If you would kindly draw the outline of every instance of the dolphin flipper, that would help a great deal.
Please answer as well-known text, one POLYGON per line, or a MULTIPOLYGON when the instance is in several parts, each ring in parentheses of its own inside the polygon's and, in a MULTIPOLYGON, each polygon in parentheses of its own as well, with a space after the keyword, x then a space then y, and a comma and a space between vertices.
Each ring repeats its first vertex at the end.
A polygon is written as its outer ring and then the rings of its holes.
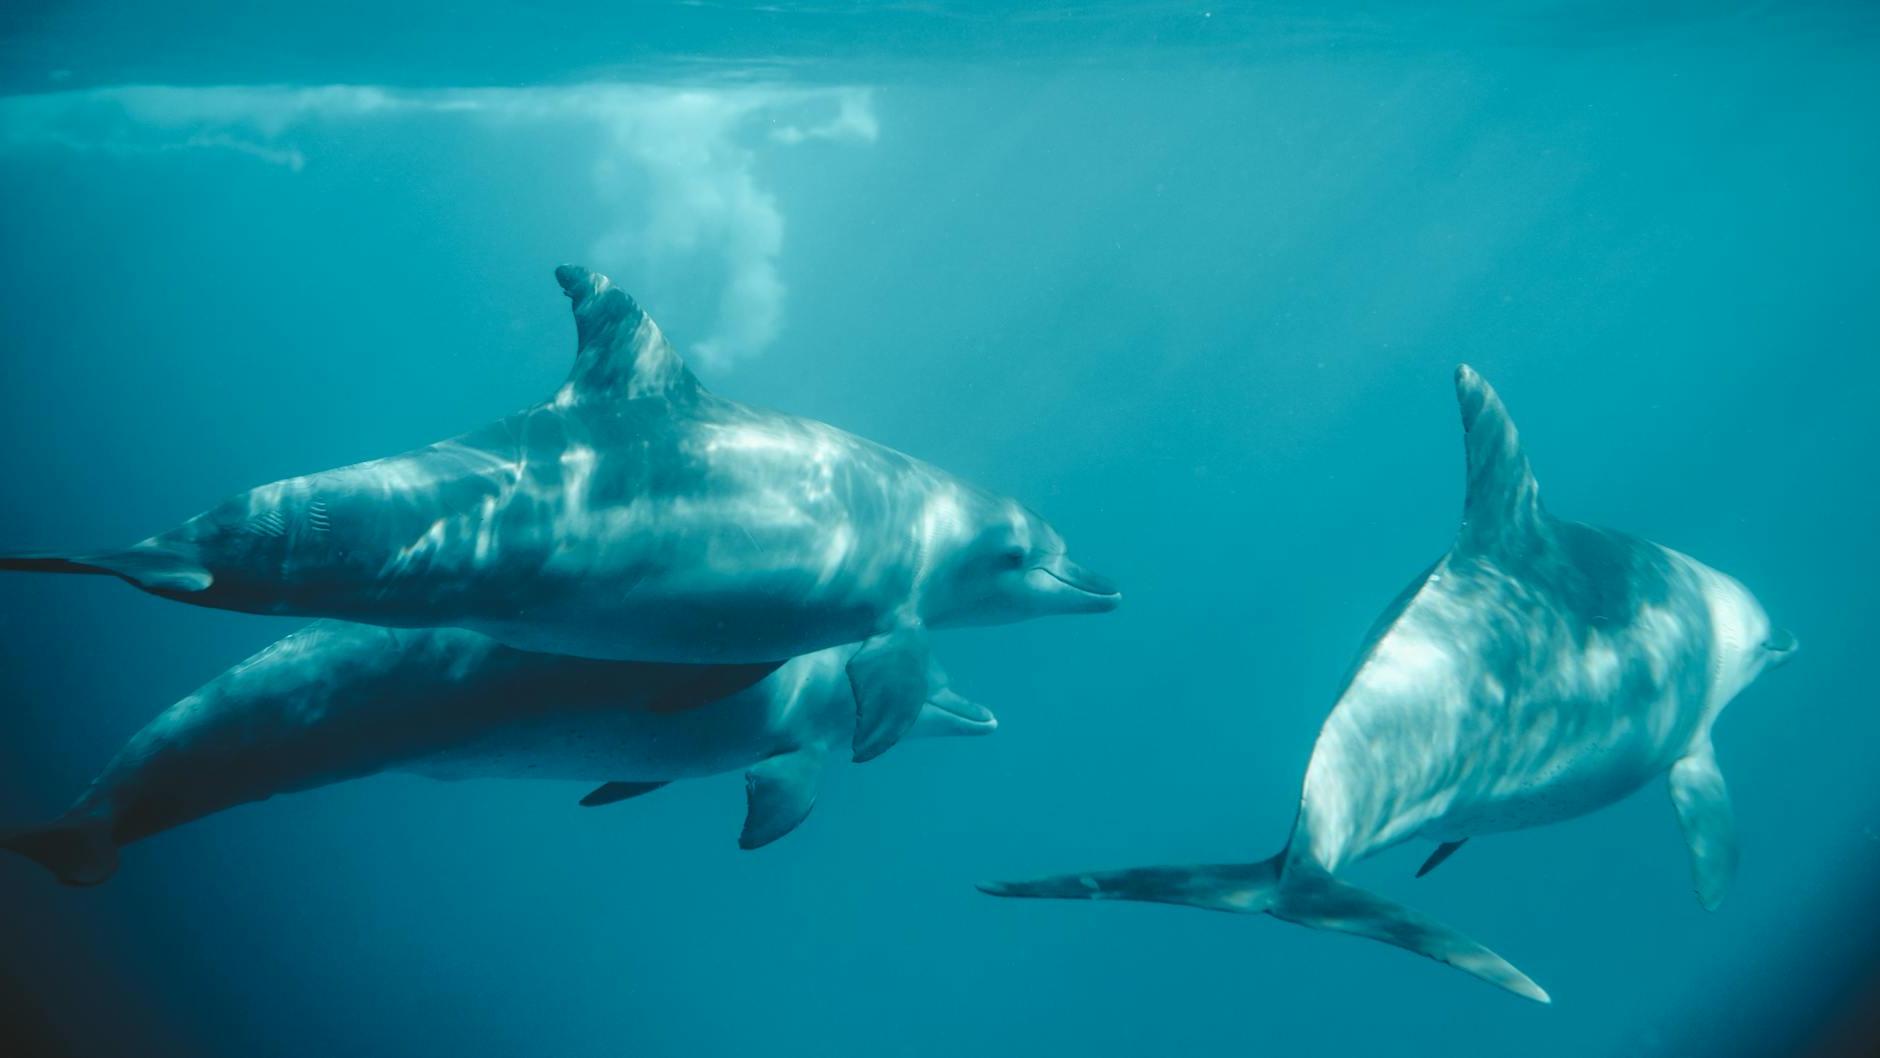
POLYGON ((825 754, 818 748, 806 748, 773 756, 751 767, 746 773, 747 815, 739 841, 740 848, 748 850, 763 846, 787 834, 801 823, 813 808, 818 792, 825 754))
POLYGON ((1670 769, 1668 786, 1690 851, 1695 887, 1699 900, 1707 910, 1714 910, 1720 905, 1734 875, 1738 856, 1731 801, 1707 736, 1670 769))
POLYGON ((601 785, 582 798, 579 803, 583 807, 603 806, 643 795, 654 791, 668 784, 665 780, 655 782, 609 782, 601 785))
POLYGON ((1459 840, 1441 843, 1431 854, 1416 872, 1416 877, 1422 877, 1432 871, 1443 863, 1469 839, 1464 838, 1459 840))
POLYGON ((858 710, 853 742, 853 760, 859 763, 874 759, 894 745, 912 727, 926 701, 944 686, 944 678, 933 664, 924 630, 919 625, 905 625, 894 631, 868 639, 848 663, 847 671, 858 710))

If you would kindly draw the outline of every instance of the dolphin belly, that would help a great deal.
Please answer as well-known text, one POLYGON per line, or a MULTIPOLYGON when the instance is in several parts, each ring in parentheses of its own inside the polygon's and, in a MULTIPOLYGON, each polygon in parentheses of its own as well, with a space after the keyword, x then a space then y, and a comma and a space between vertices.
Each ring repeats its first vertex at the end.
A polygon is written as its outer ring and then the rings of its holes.
POLYGON ((1498 777, 1492 789, 1470 796, 1458 796, 1439 817, 1422 826, 1416 836, 1444 842, 1547 825, 1583 816, 1625 798, 1665 770, 1677 758, 1675 753, 1644 753, 1636 747, 1589 747, 1562 752, 1556 760, 1532 772, 1505 772, 1498 777))

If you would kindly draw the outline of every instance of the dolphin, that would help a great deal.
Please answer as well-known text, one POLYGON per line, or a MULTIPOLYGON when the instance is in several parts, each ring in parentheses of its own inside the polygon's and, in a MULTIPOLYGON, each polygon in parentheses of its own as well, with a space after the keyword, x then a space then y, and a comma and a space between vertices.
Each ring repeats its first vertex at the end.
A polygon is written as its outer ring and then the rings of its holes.
POLYGON ((126 550, 0 557, 0 569, 112 574, 160 597, 244 612, 336 618, 395 627, 451 626, 484 633, 514 648, 608 660, 710 664, 774 662, 838 645, 862 642, 849 663, 858 706, 853 746, 856 761, 880 755, 913 723, 929 694, 927 629, 1112 610, 1121 598, 1114 584, 1071 561, 1061 535, 1021 504, 979 490, 930 465, 818 422, 750 407, 706 392, 641 308, 603 275, 564 265, 555 273, 574 310, 578 342, 572 374, 550 400, 461 436, 413 452, 260 486, 126 550))
MULTIPOLYGON (((746 850, 770 843, 798 826, 812 809, 826 757, 851 734, 855 705, 845 670, 859 644, 827 649, 774 665, 695 666, 569 658, 514 650, 478 633, 457 629, 396 629, 325 619, 281 639, 170 707, 136 733, 65 814, 47 825, 0 836, 0 846, 38 861, 68 885, 95 885, 113 874, 122 845, 237 805, 385 772, 411 773, 440 779, 527 778, 601 782, 582 805, 606 804, 644 794, 673 781, 744 769, 748 807, 739 843, 746 850)), ((997 727, 993 714, 950 691, 938 677, 909 735, 984 735, 997 727)))
POLYGON ((1765 669, 1791 657, 1797 641, 1773 627, 1759 602, 1737 581, 1684 555, 1639 538, 1554 517, 1544 509, 1514 424, 1490 385, 1465 364, 1454 377, 1465 435, 1469 488, 1455 546, 1404 590, 1374 624, 1312 751, 1290 840, 1281 852, 1264 862, 1119 870, 980 886, 996 896, 1149 901, 1244 913, 1263 912, 1290 922, 1378 939, 1441 961, 1530 999, 1549 1002, 1544 990, 1495 953, 1437 921, 1334 877, 1346 865, 1416 837, 1440 843, 1425 872, 1472 837, 1557 822, 1608 806, 1664 773, 1689 849, 1700 901, 1715 909, 1737 864, 1731 807, 1712 748, 1711 730, 1721 710, 1765 669))

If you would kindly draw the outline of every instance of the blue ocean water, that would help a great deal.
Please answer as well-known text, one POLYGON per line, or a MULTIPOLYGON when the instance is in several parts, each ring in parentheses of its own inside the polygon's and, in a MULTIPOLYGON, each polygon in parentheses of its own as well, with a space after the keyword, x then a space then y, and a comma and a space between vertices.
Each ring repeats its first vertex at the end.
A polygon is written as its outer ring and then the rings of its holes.
MULTIPOLYGON (((13 6, 0 19, 1 545, 103 547, 143 537, 249 485, 429 443, 541 399, 565 374, 574 336, 552 267, 585 262, 632 290, 716 391, 833 423, 1025 500, 1127 592, 1119 612, 942 635, 952 679, 1001 716, 994 739, 907 744, 870 766, 837 768, 807 824, 769 849, 737 850, 743 783, 729 775, 589 812, 572 784, 372 778, 233 810, 130 847, 108 885, 65 890, 24 859, 0 860, 0 965, 10 1037, 72 1055, 1144 1055, 1264 1053, 1551 1056, 1821 1053, 1874 970, 1870 894, 1880 871, 1880 720, 1866 676, 1876 560, 1879 350, 1880 19, 1869 5, 1446 4, 1211 10, 1206 3, 989 8, 952 5, 164 5, 73 3, 13 6), (1429 878, 1411 878, 1426 848, 1394 849, 1349 876, 1483 940, 1549 988, 1554 1006, 1531 1005, 1402 951, 1271 921, 1154 907, 991 901, 971 883, 1102 866, 1260 859, 1283 843, 1314 734, 1373 615, 1453 539, 1464 482, 1449 372, 1463 361, 1490 377, 1517 417, 1551 509, 1682 549, 1745 581, 1805 648, 1725 713, 1715 742, 1736 803, 1743 868, 1722 911, 1702 911, 1662 786, 1575 822, 1475 841, 1429 878)), ((156 712, 298 623, 175 606, 102 578, 7 578, 0 587, 0 824, 49 818, 156 712)))

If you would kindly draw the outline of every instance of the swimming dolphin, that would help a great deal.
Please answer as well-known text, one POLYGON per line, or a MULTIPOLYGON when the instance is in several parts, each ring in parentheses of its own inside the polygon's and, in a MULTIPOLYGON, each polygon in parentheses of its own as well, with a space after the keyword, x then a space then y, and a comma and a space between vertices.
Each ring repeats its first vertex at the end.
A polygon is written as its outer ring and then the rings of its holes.
MULTIPOLYGON (((138 732, 65 814, 48 825, 0 836, 0 846, 35 859, 69 884, 93 885, 110 877, 124 844, 237 805, 388 771, 451 779, 491 777, 602 781, 582 805, 610 804, 679 780, 745 769, 748 809, 739 844, 748 850, 774 841, 801 823, 814 804, 825 757, 852 732, 855 703, 844 670, 858 646, 831 648, 776 665, 700 666, 598 661, 518 651, 462 629, 394 629, 329 620, 317 622, 269 646, 170 707, 138 732)), ((991 734, 995 718, 937 683, 911 735, 991 734)))
POLYGON ((1452 549, 1406 588, 1377 621, 1313 749, 1290 842, 1278 855, 1258 863, 1132 869, 981 886, 996 896, 1153 901, 1233 912, 1263 912, 1294 923, 1371 937, 1437 959, 1524 996, 1547 1003, 1547 994, 1501 957, 1439 922, 1333 877, 1342 867, 1413 837, 1442 842, 1425 871, 1473 836, 1558 822, 1612 804, 1667 771, 1703 906, 1716 908, 1734 871, 1736 852, 1730 805, 1712 750, 1711 729, 1720 711, 1765 669, 1793 654, 1795 639, 1773 629, 1761 606, 1740 583, 1682 554, 1634 537, 1557 518, 1545 512, 1513 423, 1489 384, 1465 365, 1455 377, 1465 435, 1469 483, 1462 526, 1452 549))
POLYGON ((551 400, 467 434, 414 452, 261 486, 125 550, 81 555, 19 555, 0 559, 0 569, 113 574, 159 596, 230 610, 348 619, 390 627, 464 627, 520 649, 613 660, 713 664, 775 662, 831 646, 863 642, 849 665, 858 703, 853 756, 862 761, 882 753, 912 724, 929 693, 927 629, 1111 610, 1121 598, 1111 583, 1071 562, 1060 534, 1017 502, 988 495, 932 466, 817 422, 743 405, 704 391, 647 314, 604 276, 566 265, 555 274, 573 305, 579 347, 571 375, 551 400))

